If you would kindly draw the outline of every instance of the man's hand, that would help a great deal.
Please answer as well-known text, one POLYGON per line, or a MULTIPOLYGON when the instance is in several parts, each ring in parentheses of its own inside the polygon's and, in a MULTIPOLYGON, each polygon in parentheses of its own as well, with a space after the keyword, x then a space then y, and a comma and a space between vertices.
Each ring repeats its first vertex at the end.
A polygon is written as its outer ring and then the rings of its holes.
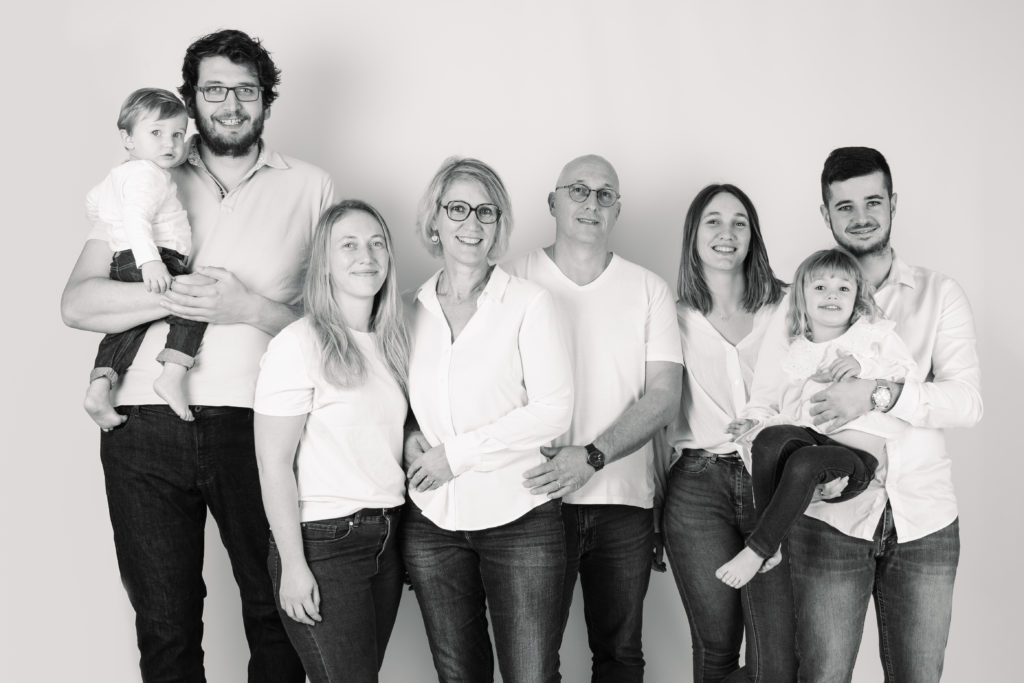
POLYGON ((160 303, 169 313, 195 321, 219 324, 242 323, 254 323, 258 295, 254 294, 230 271, 217 267, 203 267, 194 273, 176 277, 170 289, 160 303))
POLYGON ((525 472, 523 485, 528 488, 533 495, 546 495, 550 499, 560 498, 583 487, 595 473, 595 469, 587 462, 587 453, 585 448, 580 446, 567 446, 563 447, 541 447, 541 453, 548 458, 547 462, 541 464, 525 472))
POLYGON ((141 264, 140 269, 144 283, 148 292, 155 293, 164 293, 169 289, 172 283, 172 278, 165 264, 158 260, 154 260, 141 264))
POLYGON ((849 477, 847 476, 816 486, 810 502, 833 499, 841 495, 843 491, 846 487, 849 481, 849 477))
POLYGON ((837 382, 812 396, 810 411, 815 425, 820 427, 823 433, 832 433, 852 420, 872 411, 871 396, 875 386, 874 380, 852 378, 837 382))
POLYGON ((730 422, 725 431, 730 434, 735 439, 745 434, 756 427, 758 424, 758 420, 748 418, 746 419, 737 419, 730 422))
POLYGON ((441 444, 428 450, 416 459, 414 463, 407 469, 407 476, 411 488, 421 492, 434 490, 455 477, 447 460, 444 444, 441 444))
POLYGON ((660 532, 655 532, 653 549, 652 570, 663 573, 667 571, 667 566, 664 560, 665 551, 663 534, 660 532))

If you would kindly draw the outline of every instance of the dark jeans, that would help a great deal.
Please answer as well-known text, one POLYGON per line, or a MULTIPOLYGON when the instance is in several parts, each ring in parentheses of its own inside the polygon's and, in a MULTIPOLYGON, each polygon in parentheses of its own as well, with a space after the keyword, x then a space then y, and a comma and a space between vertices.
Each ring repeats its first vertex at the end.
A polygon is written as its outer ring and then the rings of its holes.
POLYGON ((769 572, 758 575, 738 591, 715 578, 715 570, 742 550, 747 535, 754 527, 756 520, 750 478, 739 457, 724 458, 699 450, 687 450, 669 472, 663 516, 663 531, 666 549, 678 589, 689 621, 693 651, 693 680, 697 683, 729 682, 787 683, 796 680, 793 602, 787 553, 783 555, 782 563, 769 572), (739 668, 739 654, 745 632, 746 636, 745 667, 739 668))
POLYGON ((951 618, 953 589, 960 549, 958 519, 939 531, 910 542, 899 544, 891 510, 887 504, 871 542, 848 536, 818 520, 803 515, 789 536, 794 594, 796 599, 799 680, 803 682, 834 683, 850 682, 862 637, 869 596, 874 596, 884 681, 895 683, 936 683, 940 679, 951 618))
POLYGON ((558 651, 560 643, 561 591, 565 568, 565 543, 558 501, 549 501, 504 526, 472 531, 451 531, 440 528, 424 516, 414 502, 407 505, 402 534, 403 557, 421 610, 439 682, 481 683, 493 680, 493 658, 487 620, 489 610, 501 676, 504 683, 544 683, 561 680, 558 671, 558 651))
POLYGON ((135 612, 142 679, 147 682, 204 682, 202 610, 206 589, 202 576, 207 507, 215 518, 240 591, 243 623, 250 651, 247 679, 252 683, 302 683, 305 673, 279 619, 266 563, 268 552, 268 527, 263 508, 254 451, 252 410, 244 408, 192 406, 195 422, 182 421, 167 405, 119 406, 117 411, 128 416, 126 423, 101 435, 101 454, 114 541, 122 581, 135 612))
POLYGON ((563 596, 562 630, 567 623, 577 576, 581 585, 589 645, 592 652, 592 682, 620 683, 644 680, 644 663, 642 647, 643 605, 650 578, 654 544, 653 510, 624 505, 583 505, 563 504, 562 511, 565 529, 567 560, 563 596))
POLYGON ((841 495, 825 502, 836 503, 851 499, 864 491, 874 476, 879 461, 870 453, 843 445, 809 428, 793 425, 778 425, 765 428, 755 439, 752 446, 752 483, 755 504, 759 513, 757 526, 747 539, 746 545, 761 557, 769 558, 776 552, 794 524, 808 507, 817 485, 847 476, 849 480, 841 495))
MULTIPOLYGON (((312 627, 292 620, 278 605, 281 620, 302 661, 311 683, 325 683, 343 681, 350 683, 375 683, 396 618, 403 586, 403 572, 396 536, 398 529, 400 508, 388 510, 369 510, 340 518, 306 522, 301 525, 305 558, 317 584, 320 597, 320 622, 312 627)), ((268 564, 275 596, 279 594, 282 571, 281 558, 272 536, 268 564)))
MULTIPOLYGON (((112 385, 130 367, 136 356, 150 323, 146 323, 121 332, 105 335, 100 343, 90 381, 106 376, 112 385)), ((169 315, 166 319, 170 327, 164 349, 157 357, 162 362, 172 362, 191 369, 208 324, 169 315)), ((142 282, 142 272, 136 265, 131 250, 114 252, 110 270, 110 279, 125 282, 142 282)), ((172 276, 187 274, 186 257, 176 251, 159 246, 160 257, 172 276)))

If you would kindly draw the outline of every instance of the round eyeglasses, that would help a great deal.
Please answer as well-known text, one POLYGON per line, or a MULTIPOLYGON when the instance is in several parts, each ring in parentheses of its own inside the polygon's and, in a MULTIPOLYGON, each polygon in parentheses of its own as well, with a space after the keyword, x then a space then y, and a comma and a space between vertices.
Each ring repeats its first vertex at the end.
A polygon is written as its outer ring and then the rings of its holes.
POLYGON ((471 213, 476 213, 477 220, 482 224, 492 224, 496 222, 501 215, 501 211, 495 204, 485 203, 480 204, 474 207, 464 201, 458 200, 453 200, 445 204, 440 206, 445 210, 448 217, 455 222, 461 222, 467 219, 471 213))
POLYGON ((558 186, 554 189, 567 189, 569 197, 575 202, 582 203, 586 201, 592 192, 595 192, 598 204, 603 207, 610 207, 622 197, 615 189, 607 188, 593 189, 582 183, 574 183, 568 185, 558 186))
POLYGON ((259 99, 261 91, 259 86, 247 85, 230 87, 218 85, 208 86, 197 87, 196 90, 201 92, 205 101, 211 103, 217 103, 225 101, 229 92, 234 92, 236 99, 241 102, 252 102, 259 99))

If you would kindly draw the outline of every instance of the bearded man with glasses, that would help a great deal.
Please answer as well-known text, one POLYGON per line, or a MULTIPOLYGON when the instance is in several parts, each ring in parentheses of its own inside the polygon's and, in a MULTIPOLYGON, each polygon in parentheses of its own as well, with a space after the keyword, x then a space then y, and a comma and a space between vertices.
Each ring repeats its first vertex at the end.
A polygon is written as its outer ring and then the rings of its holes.
POLYGON ((556 231, 554 244, 535 251, 508 266, 508 272, 540 284, 552 294, 566 330, 573 359, 575 401, 571 428, 542 451, 550 460, 526 472, 524 484, 535 494, 561 499, 567 549, 567 569, 563 595, 563 632, 578 575, 585 605, 589 641, 593 654, 592 681, 643 681, 642 625, 643 607, 654 556, 654 452, 650 438, 677 414, 681 394, 682 356, 673 298, 666 283, 653 273, 609 251, 609 237, 621 210, 618 176, 610 163, 597 155, 576 158, 565 166, 547 200, 556 231))
POLYGON ((143 681, 204 681, 202 637, 204 531, 208 509, 216 520, 241 594, 243 623, 250 650, 249 681, 302 683, 306 676, 282 626, 267 569, 269 534, 261 497, 253 440, 253 395, 260 359, 271 337, 298 317, 303 276, 311 237, 320 214, 332 201, 333 183, 324 171, 269 150, 262 140, 263 123, 276 96, 280 73, 260 42, 237 30, 223 30, 196 40, 186 51, 179 91, 199 132, 189 142, 187 162, 171 171, 193 230, 192 274, 177 277, 165 296, 147 292, 142 284, 116 282, 106 277, 110 253, 101 225, 90 234, 63 294, 62 313, 66 325, 94 331, 115 332, 152 321, 137 357, 118 385, 114 404, 127 421, 101 436, 101 455, 120 574, 135 612, 143 681), (188 374, 186 390, 195 421, 183 422, 151 388, 160 367, 154 359, 168 328, 160 319, 170 314, 209 323, 195 366, 188 374))

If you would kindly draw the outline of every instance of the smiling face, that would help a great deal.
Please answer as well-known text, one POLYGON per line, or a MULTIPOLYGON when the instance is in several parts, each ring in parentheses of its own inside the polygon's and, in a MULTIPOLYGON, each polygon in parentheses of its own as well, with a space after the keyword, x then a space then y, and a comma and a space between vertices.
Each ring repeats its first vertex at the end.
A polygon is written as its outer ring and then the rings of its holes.
POLYGON ((821 213, 838 244, 857 257, 886 252, 889 247, 892 218, 896 208, 896 193, 890 195, 881 171, 832 183, 829 187, 829 204, 821 206, 821 213))
POLYGON ((565 188, 553 191, 549 196, 549 209, 556 222, 556 239, 596 245, 606 250, 607 241, 621 210, 621 202, 617 201, 609 207, 600 206, 597 200, 597 190, 608 188, 619 192, 619 181, 614 168, 603 158, 596 156, 584 156, 570 162, 563 170, 556 184, 557 188, 580 182, 591 189, 589 196, 582 203, 573 201, 565 188))
POLYGON ((743 205, 738 198, 727 192, 721 192, 711 199, 702 212, 696 238, 698 256, 705 270, 742 271, 750 244, 750 220, 743 205))
POLYGON ((817 272, 809 275, 803 285, 803 291, 808 323, 814 342, 822 342, 836 338, 849 328, 857 297, 857 284, 855 278, 847 274, 839 272, 817 272))
MULTIPOLYGON (((446 262, 450 259, 467 266, 476 267, 487 263, 487 255, 495 241, 496 223, 481 224, 475 211, 462 221, 456 221, 450 218, 444 209, 440 209, 437 214, 435 225, 446 262)), ((456 177, 451 183, 441 197, 440 205, 444 206, 453 201, 465 202, 472 207, 477 207, 481 204, 496 204, 482 184, 475 180, 463 177, 456 177)))
POLYGON ((330 241, 330 271, 333 294, 340 307, 344 310, 349 303, 371 301, 381 289, 388 274, 389 258, 384 230, 374 217, 364 211, 348 211, 333 224, 330 241))
POLYGON ((184 142, 188 119, 184 113, 164 119, 158 118, 159 114, 155 112, 147 112, 139 117, 131 131, 121 130, 122 141, 132 160, 150 160, 162 168, 168 169, 180 164, 185 159, 185 147, 184 142))
MULTIPOLYGON (((262 135, 264 120, 269 111, 264 108, 262 97, 252 102, 240 102, 234 92, 229 92, 224 102, 207 102, 202 92, 196 92, 193 114, 200 137, 208 149, 216 155, 240 157, 250 152, 262 135)), ((223 56, 212 56, 204 58, 199 64, 197 84, 202 87, 219 85, 229 87, 244 86, 260 87, 256 72, 248 65, 235 63, 223 56)))

